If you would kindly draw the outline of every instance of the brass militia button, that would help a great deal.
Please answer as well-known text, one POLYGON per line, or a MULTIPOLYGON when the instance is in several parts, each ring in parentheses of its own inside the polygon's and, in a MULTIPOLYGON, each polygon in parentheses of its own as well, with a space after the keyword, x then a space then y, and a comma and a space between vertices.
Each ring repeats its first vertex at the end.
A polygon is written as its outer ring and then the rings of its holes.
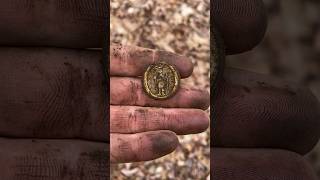
POLYGON ((155 99, 165 99, 169 98, 174 95, 177 91, 179 87, 180 81, 180 75, 178 71, 177 71, 175 67, 165 62, 159 62, 149 66, 145 72, 143 78, 143 86, 146 93, 151 97, 155 99))

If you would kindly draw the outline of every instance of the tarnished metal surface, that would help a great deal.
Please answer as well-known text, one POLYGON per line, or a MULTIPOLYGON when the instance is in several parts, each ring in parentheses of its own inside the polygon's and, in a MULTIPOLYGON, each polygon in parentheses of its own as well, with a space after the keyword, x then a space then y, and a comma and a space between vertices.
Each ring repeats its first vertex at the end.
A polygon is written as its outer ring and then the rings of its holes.
POLYGON ((143 83, 144 89, 147 94, 153 98, 158 99, 165 99, 169 98, 175 94, 179 86, 180 78, 179 72, 177 71, 175 67, 167 63, 163 62, 160 62, 149 66, 145 72, 143 78, 143 83))

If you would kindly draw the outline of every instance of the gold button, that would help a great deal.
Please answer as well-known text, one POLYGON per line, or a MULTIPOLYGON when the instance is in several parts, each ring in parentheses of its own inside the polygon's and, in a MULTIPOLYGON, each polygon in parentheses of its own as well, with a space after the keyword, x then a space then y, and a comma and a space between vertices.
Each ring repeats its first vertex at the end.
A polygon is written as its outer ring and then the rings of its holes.
POLYGON ((180 81, 180 75, 176 68, 174 66, 162 61, 151 65, 147 68, 144 74, 143 79, 143 86, 146 93, 151 97, 155 99, 167 99, 173 96, 177 91, 179 87, 180 81))

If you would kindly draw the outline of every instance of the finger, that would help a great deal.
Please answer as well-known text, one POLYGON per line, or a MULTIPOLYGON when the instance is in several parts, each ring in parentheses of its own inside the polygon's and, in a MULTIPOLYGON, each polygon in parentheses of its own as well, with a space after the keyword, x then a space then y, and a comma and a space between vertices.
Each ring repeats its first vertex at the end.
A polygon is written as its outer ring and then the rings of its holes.
POLYGON ((25 0, 21 1, 3 0, 0 3, 1 10, 0 23, 0 45, 6 45, 15 46, 20 45, 47 46, 70 47, 102 47, 103 43, 104 31, 106 28, 106 20, 109 13, 107 10, 108 5, 106 0, 63 0, 49 1, 25 0))
POLYGON ((175 150, 179 143, 177 137, 173 132, 167 131, 156 131, 152 132, 147 132, 136 134, 124 135, 126 134, 110 134, 110 140, 111 144, 110 145, 110 163, 122 163, 131 162, 146 161, 155 159, 161 157, 170 153, 175 150))
POLYGON ((226 180, 232 180, 236 178, 238 180, 259 180, 257 179, 288 180, 298 179, 301 180, 316 180, 318 179, 310 166, 303 157, 295 153, 287 151, 280 150, 254 149, 235 149, 213 148, 211 151, 211 174, 213 179, 226 180))
POLYGON ((178 134, 189 134, 198 133, 202 132, 208 128, 209 124, 209 117, 204 111, 196 109, 166 108, 155 108, 131 106, 110 106, 110 133, 136 133, 149 131, 164 130, 169 130, 174 132, 178 134))
POLYGON ((244 52, 250 50, 256 46, 262 39, 266 31, 267 23, 266 10, 262 1, 263 0, 213 0, 211 3, 211 10, 213 18, 212 18, 217 28, 220 32, 225 42, 227 54, 232 54, 244 52))
POLYGON ((228 69, 224 75, 224 79, 220 85, 216 102, 215 103, 216 119, 213 123, 213 138, 216 146, 227 147, 267 147, 288 149, 303 154, 311 150, 318 141, 320 134, 320 110, 318 102, 308 89, 268 76, 234 69, 228 69))
POLYGON ((144 72, 149 65, 159 61, 164 61, 176 67, 182 77, 187 77, 191 75, 193 70, 193 65, 191 61, 186 57, 169 52, 165 51, 148 49, 139 47, 131 46, 127 46, 114 44, 110 46, 110 76, 142 76, 144 72))
POLYGON ((60 141, 54 140, 24 140, 12 139, 10 140, 2 138, 0 140, 1 145, 0 156, 1 179, 17 179, 21 180, 38 179, 59 179, 63 180, 78 179, 87 179, 104 180, 109 177, 109 144, 97 143, 73 140, 64 140, 60 141))
POLYGON ((49 48, 0 48, 0 132, 0 136, 19 137, 60 138, 83 138, 92 140, 107 141, 109 128, 106 114, 108 99, 106 99, 106 88, 104 84, 104 78, 101 55, 101 51, 72 50, 49 48))
POLYGON ((141 79, 136 78, 132 78, 112 77, 110 80, 110 104, 115 105, 128 105, 139 106, 158 107, 181 108, 192 108, 207 109, 209 105, 209 95, 207 91, 197 89, 182 85, 174 96, 169 99, 163 100, 157 100, 153 99, 147 95, 144 91, 142 87, 141 79))

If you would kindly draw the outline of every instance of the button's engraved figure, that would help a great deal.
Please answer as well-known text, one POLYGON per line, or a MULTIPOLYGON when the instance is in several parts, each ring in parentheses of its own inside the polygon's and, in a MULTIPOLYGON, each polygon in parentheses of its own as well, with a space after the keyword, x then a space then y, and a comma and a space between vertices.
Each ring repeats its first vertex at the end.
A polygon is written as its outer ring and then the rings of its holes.
POLYGON ((156 99, 166 99, 172 96, 177 90, 179 85, 180 77, 179 73, 176 70, 173 66, 168 64, 164 62, 159 62, 159 63, 151 65, 148 67, 144 74, 143 81, 144 89, 147 93, 147 94, 156 99))
POLYGON ((157 91, 158 92, 157 95, 162 97, 165 96, 166 96, 166 92, 168 87, 168 81, 169 81, 167 73, 164 72, 164 69, 161 69, 164 67, 160 67, 158 68, 157 66, 156 71, 156 75, 152 78, 154 78, 154 81, 156 85, 157 91))

